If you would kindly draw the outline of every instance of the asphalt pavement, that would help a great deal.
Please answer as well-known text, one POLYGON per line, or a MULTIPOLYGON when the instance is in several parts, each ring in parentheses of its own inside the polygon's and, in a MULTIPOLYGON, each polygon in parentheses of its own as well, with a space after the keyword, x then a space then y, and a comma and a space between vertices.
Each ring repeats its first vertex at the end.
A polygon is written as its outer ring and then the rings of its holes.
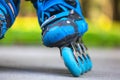
POLYGON ((93 63, 93 69, 89 72, 76 78, 72 76, 64 65, 64 62, 63 62, 59 52, 59 49, 55 48, 49 48, 36 46, 0 46, 0 80, 120 80, 120 49, 114 49, 96 48, 91 48, 89 49, 89 53, 92 59, 93 63))

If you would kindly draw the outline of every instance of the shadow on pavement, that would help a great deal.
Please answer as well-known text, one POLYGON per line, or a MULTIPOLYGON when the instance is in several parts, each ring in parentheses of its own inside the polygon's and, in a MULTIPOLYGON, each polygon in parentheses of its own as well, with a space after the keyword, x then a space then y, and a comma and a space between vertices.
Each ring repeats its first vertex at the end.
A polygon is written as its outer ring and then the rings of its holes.
POLYGON ((32 68, 21 68, 7 67, 0 67, 0 73, 1 71, 4 72, 8 72, 15 73, 13 72, 18 73, 32 73, 30 74, 34 73, 37 74, 35 73, 40 74, 53 75, 61 76, 65 76, 72 77, 72 76, 68 70, 64 68, 52 68, 46 67, 32 68))

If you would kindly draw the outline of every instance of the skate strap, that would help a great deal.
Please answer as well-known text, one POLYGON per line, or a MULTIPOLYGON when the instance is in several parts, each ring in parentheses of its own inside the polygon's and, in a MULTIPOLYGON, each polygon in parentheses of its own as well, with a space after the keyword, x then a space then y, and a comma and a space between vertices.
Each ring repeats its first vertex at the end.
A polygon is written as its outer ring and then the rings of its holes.
MULTIPOLYGON (((44 12, 45 11, 49 9, 49 8, 55 5, 59 5, 63 6, 63 7, 65 11, 74 10, 76 12, 78 12, 78 14, 82 15, 81 11, 82 13, 79 2, 79 0, 43 0, 43 4, 44 5, 40 6, 44 12), (77 5, 78 3, 79 5, 77 5), (80 11, 79 12, 79 10, 80 10, 80 11)), ((40 1, 41 1, 42 0, 40 0, 40 1)))
MULTIPOLYGON (((75 32, 78 32, 77 25, 74 24, 76 20, 77 21, 77 20, 82 20, 83 18, 79 16, 80 15, 75 12, 72 10, 70 12, 64 12, 54 15, 52 17, 49 18, 41 25, 42 30, 45 31, 49 24, 54 24, 56 21, 60 20, 61 18, 66 18, 69 23, 69 24, 73 25, 74 28, 75 29, 75 32)), ((59 24, 60 24, 60 21, 59 24)), ((66 24, 66 23, 65 23, 66 24)), ((57 25, 58 25, 58 24, 57 25)), ((53 26, 53 25, 52 25, 53 26)), ((55 25, 54 26, 55 26, 55 25)))
POLYGON ((45 21, 41 26, 41 28, 45 28, 43 27, 50 23, 53 22, 53 24, 55 20, 56 22, 56 20, 69 15, 69 12, 65 12, 55 15, 52 16, 45 21))

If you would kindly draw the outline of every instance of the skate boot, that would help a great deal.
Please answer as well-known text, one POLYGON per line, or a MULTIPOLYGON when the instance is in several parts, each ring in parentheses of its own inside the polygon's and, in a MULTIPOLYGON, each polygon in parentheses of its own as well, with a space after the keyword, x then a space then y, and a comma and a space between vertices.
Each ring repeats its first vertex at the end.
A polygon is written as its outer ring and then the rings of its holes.
POLYGON ((11 27, 18 13, 19 7, 19 2, 21 1, 17 0, 0 0, 0 38, 1 40, 4 36, 7 30, 7 29, 11 27))
POLYGON ((88 54, 87 55, 87 50, 83 43, 80 40, 85 32, 87 31, 88 27, 87 23, 85 21, 84 17, 83 17, 79 2, 79 0, 36 0, 32 0, 33 4, 37 11, 38 19, 42 29, 43 41, 44 45, 50 47, 57 47, 60 49, 61 55, 63 59, 66 66, 73 76, 79 76, 84 73, 92 69, 92 63, 90 58, 88 54))

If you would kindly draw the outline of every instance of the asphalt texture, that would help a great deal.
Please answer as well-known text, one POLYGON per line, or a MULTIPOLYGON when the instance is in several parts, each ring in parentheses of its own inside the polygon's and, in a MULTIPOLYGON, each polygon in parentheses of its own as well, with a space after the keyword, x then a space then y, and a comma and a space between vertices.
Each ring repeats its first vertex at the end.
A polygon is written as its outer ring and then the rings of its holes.
POLYGON ((95 48, 91 48, 89 49, 89 53, 92 59, 93 63, 93 67, 91 71, 84 74, 79 77, 73 77, 64 65, 64 62, 63 62, 61 57, 60 56, 59 49, 55 48, 38 47, 18 46, 10 46, 8 47, 4 46, 0 46, 0 80, 120 80, 120 50, 118 49, 108 49, 100 48, 102 49, 95 48))

